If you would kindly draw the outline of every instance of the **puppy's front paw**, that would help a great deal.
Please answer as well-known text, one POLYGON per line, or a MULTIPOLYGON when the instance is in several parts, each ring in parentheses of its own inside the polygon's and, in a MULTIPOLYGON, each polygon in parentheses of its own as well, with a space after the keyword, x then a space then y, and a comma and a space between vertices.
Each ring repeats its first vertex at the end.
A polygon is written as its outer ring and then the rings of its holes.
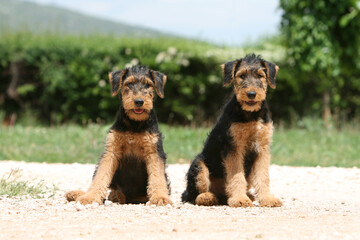
POLYGON ((103 199, 99 197, 94 194, 89 194, 87 193, 81 196, 76 199, 76 202, 80 202, 83 206, 84 205, 95 203, 101 204, 103 203, 103 199))
POLYGON ((65 199, 66 197, 67 201, 76 201, 77 198, 85 194, 85 192, 81 191, 69 191, 71 192, 67 192, 65 195, 65 199))
POLYGON ((233 197, 228 199, 228 205, 231 207, 254 207, 254 206, 251 200, 245 195, 243 196, 237 197, 233 197))
POLYGON ((151 197, 148 203, 149 204, 151 205, 164 206, 169 204, 172 205, 172 201, 170 200, 169 196, 154 196, 152 197, 151 197))
POLYGON ((282 201, 278 198, 272 195, 269 195, 265 197, 260 199, 259 202, 260 206, 263 207, 278 207, 282 206, 282 201))

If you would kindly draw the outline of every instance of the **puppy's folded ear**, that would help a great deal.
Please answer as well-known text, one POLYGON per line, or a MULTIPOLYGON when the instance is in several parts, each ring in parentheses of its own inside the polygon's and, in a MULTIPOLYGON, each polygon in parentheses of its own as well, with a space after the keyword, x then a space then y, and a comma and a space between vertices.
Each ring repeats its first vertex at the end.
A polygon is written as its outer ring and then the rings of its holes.
POLYGON ((224 78, 223 85, 226 86, 230 85, 233 81, 235 78, 236 71, 239 66, 240 66, 241 60, 234 60, 236 61, 231 61, 221 65, 223 72, 224 78))
POLYGON ((167 80, 167 76, 160 72, 155 71, 151 70, 150 71, 150 75, 153 81, 154 81, 155 89, 157 93, 157 94, 160 98, 164 98, 164 87, 165 85, 167 80))
POLYGON ((266 61, 263 62, 263 63, 265 67, 266 71, 267 79, 267 81, 270 87, 274 89, 276 88, 276 78, 279 68, 276 64, 266 61))
POLYGON ((116 96, 118 93, 120 91, 123 80, 127 72, 127 70, 117 70, 119 71, 115 71, 108 74, 110 83, 111 84, 112 92, 112 96, 116 96))

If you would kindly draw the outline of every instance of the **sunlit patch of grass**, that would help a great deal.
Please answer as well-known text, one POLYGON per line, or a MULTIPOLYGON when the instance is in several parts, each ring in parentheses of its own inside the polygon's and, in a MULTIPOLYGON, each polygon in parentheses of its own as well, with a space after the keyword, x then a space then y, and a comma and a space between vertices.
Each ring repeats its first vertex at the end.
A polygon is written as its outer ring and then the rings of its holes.
POLYGON ((35 198, 53 197, 57 188, 54 186, 51 188, 45 185, 44 181, 40 181, 32 183, 33 182, 21 180, 21 172, 19 169, 11 170, 11 171, 8 175, 1 178, 0 181, 0 196, 5 195, 9 197, 22 196, 29 196, 35 198))
POLYGON ((168 163, 181 163, 188 162, 196 157, 195 156, 201 152, 204 142, 207 136, 211 129, 205 128, 201 128, 179 127, 170 127, 166 125, 161 125, 160 128, 164 136, 164 149, 167 154, 168 152, 168 163))
POLYGON ((95 125, 91 125, 84 127, 73 125, 45 128, 37 126, 22 126, 18 125, 12 128, 0 128, 0 159, 5 160, 19 160, 35 162, 46 162, 53 163, 57 162, 70 163, 74 162, 85 163, 95 163, 104 149, 104 144, 106 136, 108 130, 108 126, 95 125))
POLYGON ((315 129, 280 129, 275 129, 275 132, 272 147, 272 162, 281 165, 304 166, 326 166, 349 167, 360 167, 360 157, 359 153, 360 139, 360 132, 357 130, 345 128, 340 131, 335 129, 313 128, 315 129))
MULTIPOLYGON (((96 163, 104 149, 106 135, 110 126, 92 125, 85 127, 72 125, 47 128, 43 127, 30 127, 16 126, 12 128, 6 128, 0 127, 0 160, 17 160, 56 163, 57 162, 70 163, 76 162, 83 163, 96 163)), ((360 139, 360 131, 358 126, 350 125, 339 130, 335 129, 326 129, 314 121, 309 121, 304 125, 288 129, 275 126, 272 148, 272 163, 281 165, 304 166, 323 166, 360 167, 360 157, 359 153, 360 139)), ((159 124, 164 137, 163 145, 168 157, 168 163, 188 163, 202 150, 204 142, 211 128, 203 128, 177 127, 159 124)))

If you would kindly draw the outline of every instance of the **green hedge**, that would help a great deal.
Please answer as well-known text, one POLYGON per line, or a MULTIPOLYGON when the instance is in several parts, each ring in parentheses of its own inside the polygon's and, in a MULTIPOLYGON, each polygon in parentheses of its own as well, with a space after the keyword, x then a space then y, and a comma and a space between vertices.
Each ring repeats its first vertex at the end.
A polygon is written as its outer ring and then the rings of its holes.
POLYGON ((1 93, 5 93, 11 80, 11 63, 15 62, 20 71, 20 83, 17 89, 20 98, 16 101, 9 98, 3 106, 9 112, 30 109, 37 114, 38 118, 53 123, 59 123, 67 121, 79 122, 94 121, 101 119, 112 120, 119 104, 117 99, 111 97, 108 79, 108 72, 117 69, 122 69, 132 64, 146 65, 152 68, 167 74, 169 79, 165 89, 165 100, 157 100, 156 107, 161 121, 180 122, 187 122, 197 119, 205 119, 211 115, 218 99, 208 98, 218 93, 221 99, 225 91, 218 91, 221 85, 220 64, 214 56, 203 57, 202 53, 211 49, 210 45, 199 42, 185 41, 174 39, 132 39, 96 36, 86 37, 60 36, 49 35, 45 36, 37 36, 29 34, 17 34, 4 36, 0 41, 1 70, 1 93))
MULTIPOLYGON (((282 119, 286 121, 306 115, 317 115, 321 106, 321 96, 316 96, 316 89, 312 88, 311 81, 302 79, 294 70, 291 60, 286 58, 284 49, 279 38, 264 39, 257 44, 241 48, 232 48, 216 46, 203 42, 172 38, 145 39, 119 38, 108 36, 86 36, 35 35, 24 33, 2 35, 0 39, 0 113, 7 115, 16 112, 20 117, 27 113, 35 114, 36 119, 46 123, 55 124, 67 122, 86 123, 90 121, 97 122, 112 122, 120 101, 111 97, 108 79, 108 72, 134 64, 145 65, 169 75, 165 91, 165 99, 158 99, 155 105, 160 121, 167 123, 190 123, 203 124, 215 120, 219 111, 231 92, 231 88, 223 88, 220 64, 243 56, 247 53, 254 52, 279 65, 280 69, 276 90, 268 90, 274 120, 282 119), (14 75, 14 71, 20 73, 15 96, 8 93, 9 85, 14 75)), ((344 89, 351 89, 351 97, 347 92, 343 92, 346 102, 333 106, 334 111, 343 112, 354 117, 358 112, 360 90, 358 73, 351 75, 352 81, 343 83, 344 89)))

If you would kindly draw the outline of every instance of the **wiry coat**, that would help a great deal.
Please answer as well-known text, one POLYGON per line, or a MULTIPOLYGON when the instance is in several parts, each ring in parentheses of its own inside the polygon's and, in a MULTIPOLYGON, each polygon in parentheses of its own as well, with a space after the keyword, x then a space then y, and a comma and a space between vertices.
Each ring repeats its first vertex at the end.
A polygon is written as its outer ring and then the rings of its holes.
MULTIPOLYGON (((147 194, 148 176, 144 157, 140 150, 132 149, 128 149, 128 152, 123 157, 118 159, 119 165, 113 177, 109 188, 113 190, 121 189, 126 198, 126 203, 134 203, 143 202, 138 200, 142 197, 144 200, 147 194)), ((146 121, 134 121, 127 116, 122 106, 120 108, 115 122, 112 126, 109 131, 110 134, 116 133, 117 134, 129 134, 127 141, 129 146, 131 145, 130 141, 134 141, 132 145, 144 145, 142 138, 146 134, 154 138, 156 142, 155 144, 157 153, 163 164, 164 169, 166 162, 166 154, 163 149, 163 144, 162 142, 163 138, 161 132, 159 131, 157 118, 154 110, 151 110, 149 117, 146 121), (141 136, 140 138, 135 137, 138 135, 141 136)), ((170 182, 165 171, 165 176, 168 190, 168 194, 170 194, 170 182)), ((100 158, 93 176, 95 177, 97 170, 102 158, 100 158)))
MULTIPOLYGON (((196 198, 199 194, 199 192, 196 186, 197 177, 201 169, 200 161, 204 161, 204 162, 208 169, 210 174, 210 178, 224 179, 226 174, 223 161, 229 153, 236 150, 235 140, 230 132, 230 128, 233 123, 249 123, 254 122, 271 123, 268 107, 266 101, 263 101, 261 109, 257 112, 247 112, 241 109, 241 107, 236 100, 234 95, 226 105, 220 117, 212 130, 206 140, 202 152, 196 156, 195 160, 193 161, 187 174, 187 187, 182 196, 182 201, 194 203, 196 198)), ((257 153, 253 147, 251 142, 247 142, 246 153, 244 157, 244 161, 245 177, 247 178, 250 174, 253 163, 257 156, 257 153)), ((219 200, 221 204, 226 204, 227 197, 226 197, 225 191, 219 195, 219 200)))
POLYGON ((202 151, 193 161, 186 176, 187 186, 182 195, 182 201, 200 205, 228 204, 234 207, 244 207, 253 206, 251 201, 257 198, 262 206, 278 206, 282 203, 270 194, 268 188, 269 183, 268 170, 270 159, 270 146, 273 128, 268 107, 265 97, 268 83, 271 87, 275 87, 275 79, 277 71, 277 66, 262 59, 258 56, 248 54, 245 58, 226 63, 223 67, 224 75, 224 86, 234 82, 234 95, 224 108, 217 122, 207 138, 202 151), (255 197, 247 191, 251 188, 255 188, 255 197))
POLYGON ((127 203, 143 203, 149 201, 151 204, 162 205, 170 204, 170 185, 165 171, 166 155, 163 149, 161 132, 159 131, 157 119, 153 107, 154 88, 160 97, 164 97, 163 88, 166 81, 165 75, 142 66, 138 66, 127 69, 113 72, 109 74, 110 81, 112 88, 112 95, 115 96, 121 91, 121 98, 122 102, 115 122, 108 132, 106 142, 106 147, 96 167, 92 182, 87 192, 77 191, 72 191, 66 194, 66 198, 70 201, 77 201, 83 204, 88 204, 93 202, 102 203, 107 196, 107 191, 109 187, 111 191, 108 197, 112 202, 127 203))

